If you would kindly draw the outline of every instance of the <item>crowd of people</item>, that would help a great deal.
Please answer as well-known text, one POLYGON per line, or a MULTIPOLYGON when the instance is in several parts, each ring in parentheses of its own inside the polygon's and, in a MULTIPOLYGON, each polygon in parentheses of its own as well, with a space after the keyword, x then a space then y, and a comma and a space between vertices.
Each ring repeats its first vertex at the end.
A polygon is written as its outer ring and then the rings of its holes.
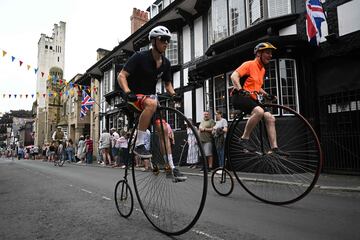
MULTIPOLYGON (((222 111, 216 111, 216 118, 214 121, 210 116, 210 111, 203 111, 203 119, 200 123, 198 131, 200 138, 200 142, 203 148, 207 163, 208 167, 208 173, 216 166, 223 167, 225 163, 224 159, 225 139, 228 128, 228 124, 227 120, 222 117, 222 111), (217 164, 214 163, 214 154, 215 152, 218 160, 217 164)), ((199 163, 199 148, 198 143, 194 134, 188 126, 187 128, 187 143, 188 147, 186 163, 188 166, 188 168, 197 168, 199 163)), ((199 171, 205 171, 202 167, 199 171)), ((189 119, 191 123, 193 119, 189 119)))

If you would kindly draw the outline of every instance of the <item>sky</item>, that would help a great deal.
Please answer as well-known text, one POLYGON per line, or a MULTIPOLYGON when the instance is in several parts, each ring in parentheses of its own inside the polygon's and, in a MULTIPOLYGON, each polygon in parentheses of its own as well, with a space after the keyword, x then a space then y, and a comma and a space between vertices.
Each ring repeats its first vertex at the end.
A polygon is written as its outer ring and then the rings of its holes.
POLYGON ((125 40, 131 33, 130 18, 134 7, 145 11, 156 0, 63 0, 59 1, 51 0, 0 0, 0 113, 21 109, 30 110, 36 97, 31 98, 31 94, 36 94, 36 76, 33 69, 37 67, 37 46, 41 33, 51 36, 54 24, 58 24, 62 21, 66 22, 65 59, 64 79, 69 80, 78 73, 83 73, 96 62, 96 50, 100 48, 111 50, 118 45, 119 41, 125 40), (3 51, 8 53, 3 57, 3 51), (16 57, 12 63, 12 56, 16 57), (27 65, 31 66, 28 71, 27 65), (21 67, 19 61, 23 62, 21 67))

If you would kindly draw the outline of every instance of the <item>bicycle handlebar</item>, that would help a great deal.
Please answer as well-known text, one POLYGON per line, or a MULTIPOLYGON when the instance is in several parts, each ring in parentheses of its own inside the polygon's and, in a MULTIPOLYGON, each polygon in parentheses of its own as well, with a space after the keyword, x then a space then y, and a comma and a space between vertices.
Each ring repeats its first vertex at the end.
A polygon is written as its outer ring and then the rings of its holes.
POLYGON ((272 101, 276 100, 276 96, 270 95, 264 95, 264 94, 257 91, 249 91, 242 89, 238 90, 235 90, 237 93, 238 94, 245 96, 255 95, 258 102, 263 103, 265 99, 266 100, 272 101))

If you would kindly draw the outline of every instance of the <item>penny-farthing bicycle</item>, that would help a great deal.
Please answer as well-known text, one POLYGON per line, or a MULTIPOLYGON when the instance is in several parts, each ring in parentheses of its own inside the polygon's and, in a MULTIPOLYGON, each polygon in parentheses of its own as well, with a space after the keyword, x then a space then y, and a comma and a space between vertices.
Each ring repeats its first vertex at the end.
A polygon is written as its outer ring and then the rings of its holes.
MULTIPOLYGON (((319 176, 321 170, 323 158, 320 143, 314 130, 308 121, 297 112, 288 107, 280 105, 268 103, 262 103, 261 106, 275 117, 274 121, 278 146, 289 155, 287 156, 282 156, 271 150, 269 136, 266 124, 264 120, 260 121, 251 133, 250 140, 252 146, 256 147, 256 151, 250 152, 243 149, 240 144, 240 139, 244 131, 248 116, 241 112, 238 113, 229 128, 226 143, 226 153, 230 166, 237 180, 246 191, 254 197, 263 202, 278 205, 289 204, 299 200, 306 196, 312 189, 315 185, 319 176)), ((258 94, 258 100, 263 102, 263 97, 258 94)))
MULTIPOLYGON (((185 174, 187 178, 185 181, 179 181, 174 176, 169 163, 169 156, 171 153, 173 160, 173 165, 177 165, 180 160, 180 154, 176 154, 172 149, 179 146, 168 144, 166 121, 170 124, 176 135, 176 131, 185 131, 185 123, 189 126, 200 146, 200 140, 197 132, 190 121, 177 109, 163 106, 159 104, 149 128, 150 132, 150 145, 152 156, 149 160, 151 168, 147 171, 142 171, 135 167, 135 155, 133 151, 137 136, 136 131, 138 124, 138 115, 135 120, 133 129, 129 139, 130 163, 132 166, 132 177, 134 188, 140 207, 152 225, 161 232, 170 235, 179 235, 188 231, 196 223, 200 216, 205 204, 207 189, 207 170, 200 175, 195 175, 185 174)), ((126 179, 119 182, 115 190, 115 200, 119 206, 119 200, 123 199, 127 206, 124 211, 118 207, 120 214, 127 217, 131 214, 133 203, 129 202, 132 197, 131 190, 126 179)), ((207 169, 204 152, 201 146, 199 156, 205 170, 207 169)), ((179 140, 179 144, 183 143, 179 140)))

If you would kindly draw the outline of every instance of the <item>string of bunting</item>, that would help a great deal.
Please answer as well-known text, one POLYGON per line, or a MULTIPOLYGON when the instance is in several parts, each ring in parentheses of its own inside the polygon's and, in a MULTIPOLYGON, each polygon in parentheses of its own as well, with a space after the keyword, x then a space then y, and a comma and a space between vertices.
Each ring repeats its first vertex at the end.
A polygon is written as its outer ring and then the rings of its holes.
MULTIPOLYGON (((0 93, 0 97, 5 98, 18 98, 16 97, 23 98, 23 97, 27 98, 32 97, 30 98, 39 97, 46 97, 46 95, 51 96, 55 96, 60 95, 61 97, 64 93, 67 96, 72 95, 70 96, 74 95, 75 91, 79 91, 81 96, 81 90, 86 90, 90 92, 90 86, 82 85, 78 84, 70 83, 60 78, 56 75, 50 75, 49 73, 45 74, 45 72, 41 71, 39 72, 39 68, 37 67, 38 68, 33 68, 35 74, 39 73, 40 74, 43 79, 46 74, 47 78, 47 81, 51 82, 60 86, 66 86, 60 89, 59 88, 59 92, 52 90, 51 90, 46 93, 41 93, 37 92, 36 94, 30 93, 24 93, 26 94, 20 93, 0 93), (70 84, 70 91, 68 88, 70 84), (77 88, 77 90, 75 89, 73 88, 77 88)), ((23 60, 18 59, 19 65, 20 68, 22 65, 26 66, 26 67, 28 71, 32 68, 30 64, 24 64, 23 60)), ((2 51, 2 56, 4 59, 6 55, 10 55, 7 51, 3 50, 2 51)), ((11 56, 11 62, 15 62, 16 58, 15 56, 11 56)), ((96 94, 98 89, 94 86, 93 89, 93 93, 96 94)))

